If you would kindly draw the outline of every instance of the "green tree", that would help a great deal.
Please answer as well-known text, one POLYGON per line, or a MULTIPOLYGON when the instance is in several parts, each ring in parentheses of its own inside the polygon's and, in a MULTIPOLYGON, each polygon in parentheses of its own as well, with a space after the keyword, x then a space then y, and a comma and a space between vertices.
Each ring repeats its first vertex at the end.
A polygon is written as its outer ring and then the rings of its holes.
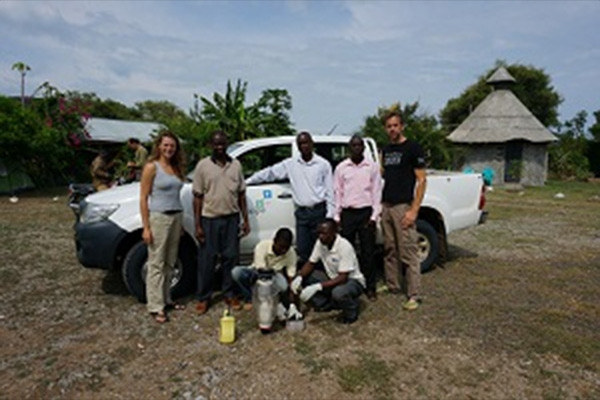
POLYGON ((147 121, 158 122, 167 125, 172 121, 181 118, 186 118, 186 113, 174 104, 168 101, 157 101, 148 100, 135 103, 135 112, 142 120, 147 121))
POLYGON ((230 141, 235 141, 244 140, 251 137, 255 137, 257 129, 256 123, 257 111, 256 107, 252 106, 245 106, 247 83, 238 79, 234 88, 229 80, 227 84, 226 92, 224 96, 217 92, 213 94, 212 101, 205 97, 201 96, 195 95, 195 102, 201 101, 202 108, 195 107, 196 113, 192 115, 201 123, 207 123, 216 124, 218 128, 226 132, 229 136, 230 141))
POLYGON ((590 164, 590 170, 596 177, 600 177, 600 110, 596 110, 593 114, 595 121, 590 127, 588 131, 592 139, 588 143, 588 150, 586 154, 588 160, 590 164))
POLYGON ((590 164, 586 155, 588 144, 585 134, 585 128, 587 120, 587 113, 583 110, 577 113, 575 117, 567 121, 561 126, 557 132, 559 141, 549 146, 549 169, 553 174, 562 179, 573 178, 580 180, 584 180, 588 178, 590 174, 590 164))
POLYGON ((490 75, 501 66, 505 67, 516 81, 510 88, 521 101, 545 127, 559 127, 558 112, 558 106, 562 103, 563 99, 556 91, 551 84, 551 78, 543 69, 539 69, 529 65, 515 64, 508 65, 506 61, 498 60, 492 68, 478 78, 477 82, 466 88, 459 97, 450 99, 440 113, 440 118, 443 129, 447 135, 451 132, 467 118, 471 111, 482 102, 492 89, 486 82, 490 75))
POLYGON ((254 104, 246 105, 246 97, 247 83, 238 79, 234 88, 228 80, 225 96, 215 92, 211 99, 195 94, 194 108, 190 112, 190 116, 199 124, 211 128, 203 131, 205 133, 213 129, 220 129, 228 133, 231 142, 252 138, 288 134, 292 132, 292 124, 288 114, 292 107, 291 97, 286 90, 278 89, 268 89, 264 91, 258 101, 254 104))
POLYGON ((261 136, 269 136, 290 135, 294 133, 289 113, 292 108, 292 100, 287 90, 281 89, 268 89, 263 91, 261 96, 255 106, 258 110, 259 120, 258 126, 261 136))
POLYGON ((31 70, 30 66, 22 62, 17 62, 12 65, 12 70, 16 70, 20 73, 21 77, 21 104, 24 108, 25 102, 25 78, 27 71, 31 70))
POLYGON ((67 91, 65 97, 73 101, 76 101, 82 104, 86 104, 87 110, 91 117, 124 120, 142 120, 140 113, 134 108, 129 107, 122 103, 111 99, 101 99, 94 93, 83 93, 76 91, 67 91))
POLYGON ((594 124, 589 128, 589 132, 595 142, 600 142, 600 110, 598 110, 593 113, 595 120, 594 124))
POLYGON ((388 136, 385 130, 383 119, 388 112, 394 110, 401 110, 406 137, 419 143, 423 148, 426 153, 428 165, 433 168, 446 169, 451 167, 452 159, 452 151, 435 117, 424 112, 419 112, 419 102, 408 103, 401 107, 399 103, 395 103, 388 107, 379 107, 376 114, 365 117, 365 123, 360 130, 365 136, 372 137, 377 142, 378 146, 382 146, 388 143, 388 136))
POLYGON ((51 113, 47 115, 29 107, 23 108, 13 100, 0 97, 0 158, 9 162, 19 162, 37 186, 41 187, 62 184, 68 181, 81 170, 72 142, 74 138, 71 134, 82 127, 78 117, 73 119, 65 112, 55 111, 54 108, 58 108, 58 101, 50 105, 51 113))

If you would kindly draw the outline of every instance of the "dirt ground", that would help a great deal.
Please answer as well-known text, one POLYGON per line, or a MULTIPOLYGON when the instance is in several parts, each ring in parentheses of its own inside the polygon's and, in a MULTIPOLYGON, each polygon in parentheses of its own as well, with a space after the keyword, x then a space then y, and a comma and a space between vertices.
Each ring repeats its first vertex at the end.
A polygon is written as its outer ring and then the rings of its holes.
POLYGON ((0 196, 0 399, 400 399, 600 399, 600 183, 559 183, 536 189, 496 190, 488 193, 489 220, 482 226, 450 234, 450 261, 423 276, 424 302, 416 312, 402 312, 398 295, 382 294, 375 303, 363 298, 360 320, 349 327, 335 322, 336 312, 308 314, 306 330, 296 333, 281 329, 267 336, 259 333, 252 312, 236 312, 237 340, 232 346, 218 343, 218 326, 224 307, 218 302, 204 317, 196 316, 191 298, 187 310, 171 312, 169 324, 158 325, 148 316, 143 305, 125 293, 119 275, 83 268, 76 261, 72 227, 74 219, 62 191, 24 194, 16 204, 0 196), (566 196, 561 199, 553 197, 560 191, 566 196))

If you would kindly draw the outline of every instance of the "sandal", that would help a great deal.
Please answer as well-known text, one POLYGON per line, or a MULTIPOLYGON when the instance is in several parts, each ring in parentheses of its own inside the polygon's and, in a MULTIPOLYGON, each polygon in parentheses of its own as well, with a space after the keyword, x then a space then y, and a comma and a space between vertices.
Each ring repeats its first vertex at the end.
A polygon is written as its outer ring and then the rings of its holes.
POLYGON ((159 324, 163 324, 167 322, 168 320, 168 318, 165 312, 163 311, 159 311, 161 312, 157 312, 151 313, 151 315, 155 321, 156 322, 159 324))

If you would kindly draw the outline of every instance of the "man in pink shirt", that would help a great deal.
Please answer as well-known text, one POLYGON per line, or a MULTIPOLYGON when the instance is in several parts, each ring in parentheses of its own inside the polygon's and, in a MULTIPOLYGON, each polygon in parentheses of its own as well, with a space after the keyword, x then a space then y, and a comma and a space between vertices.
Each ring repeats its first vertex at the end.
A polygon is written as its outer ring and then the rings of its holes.
POLYGON ((341 162, 336 168, 334 174, 334 187, 335 209, 334 219, 340 224, 342 236, 355 246, 357 237, 359 244, 358 248, 360 269, 366 279, 366 295, 371 300, 376 300, 376 269, 374 263, 374 258, 376 231, 376 224, 381 211, 381 199, 382 181, 379 166, 371 160, 365 158, 364 153, 365 146, 362 138, 355 134, 350 140, 349 145, 350 157, 341 162))

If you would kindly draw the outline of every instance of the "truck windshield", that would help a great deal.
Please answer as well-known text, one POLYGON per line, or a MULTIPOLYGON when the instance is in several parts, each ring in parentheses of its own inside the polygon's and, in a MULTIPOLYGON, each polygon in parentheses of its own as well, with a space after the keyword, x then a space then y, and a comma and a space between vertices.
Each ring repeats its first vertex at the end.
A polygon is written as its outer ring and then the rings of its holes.
POLYGON ((237 149, 242 146, 242 143, 237 142, 237 143, 230 144, 226 150, 227 154, 231 156, 232 153, 237 149))

